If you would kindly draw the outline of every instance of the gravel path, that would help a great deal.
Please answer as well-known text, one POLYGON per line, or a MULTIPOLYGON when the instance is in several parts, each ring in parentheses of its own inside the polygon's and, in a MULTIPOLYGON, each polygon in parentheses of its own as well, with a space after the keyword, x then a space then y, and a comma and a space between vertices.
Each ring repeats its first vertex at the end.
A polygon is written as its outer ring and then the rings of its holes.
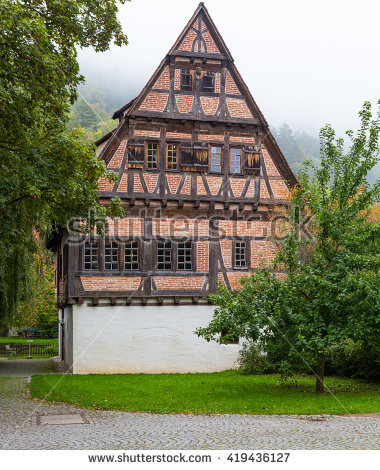
POLYGON ((133 413, 79 409, 68 405, 47 403, 24 397, 28 378, 13 377, 9 378, 0 377, 0 449, 119 449, 123 450, 144 449, 380 449, 380 416, 348 416, 344 417, 332 416, 321 417, 289 416, 216 415, 206 416, 182 415, 159 415, 144 413, 133 413), (61 414, 82 412, 90 424, 52 425, 39 425, 38 415, 61 414))

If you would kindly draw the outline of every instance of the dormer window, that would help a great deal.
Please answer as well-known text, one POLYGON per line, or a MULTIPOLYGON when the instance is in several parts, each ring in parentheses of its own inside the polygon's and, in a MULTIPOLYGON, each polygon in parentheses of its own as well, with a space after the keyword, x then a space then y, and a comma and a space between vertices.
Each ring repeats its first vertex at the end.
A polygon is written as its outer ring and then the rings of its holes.
POLYGON ((206 72, 202 80, 202 91, 205 92, 215 92, 215 73, 213 72, 206 72))
POLYGON ((193 89, 193 84, 192 75, 190 70, 181 70, 181 90, 186 91, 192 91, 193 89))

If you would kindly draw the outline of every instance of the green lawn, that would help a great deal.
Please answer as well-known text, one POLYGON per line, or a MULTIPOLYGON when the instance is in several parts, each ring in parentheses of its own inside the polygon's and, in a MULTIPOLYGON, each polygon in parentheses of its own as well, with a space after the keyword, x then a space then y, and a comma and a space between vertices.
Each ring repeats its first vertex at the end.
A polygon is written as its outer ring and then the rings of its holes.
POLYGON ((298 385, 288 386, 282 385, 278 375, 246 376, 234 371, 227 371, 222 373, 204 374, 171 374, 149 375, 140 374, 112 375, 55 375, 33 376, 31 384, 31 397, 64 402, 84 407, 91 408, 160 413, 183 413, 206 414, 212 413, 287 414, 332 414, 380 412, 380 384, 368 384, 357 380, 330 378, 325 381, 335 396, 328 393, 321 396, 314 392, 314 379, 310 377, 297 377, 298 385))
MULTIPOLYGON (((28 342, 28 338, 10 337, 0 337, 0 343, 5 344, 19 343, 24 344, 29 344, 28 342)), ((37 344, 49 344, 58 345, 58 338, 46 339, 38 339, 30 338, 31 341, 32 339, 32 343, 37 344)))

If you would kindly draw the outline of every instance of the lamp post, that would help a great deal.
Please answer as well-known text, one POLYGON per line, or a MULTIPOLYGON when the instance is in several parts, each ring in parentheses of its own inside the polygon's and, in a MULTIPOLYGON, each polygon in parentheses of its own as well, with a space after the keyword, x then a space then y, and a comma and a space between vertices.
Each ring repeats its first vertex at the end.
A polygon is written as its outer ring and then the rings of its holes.
POLYGON ((30 348, 32 346, 29 344, 33 342, 33 340, 27 340, 27 342, 29 346, 29 354, 27 358, 28 359, 32 359, 30 348))

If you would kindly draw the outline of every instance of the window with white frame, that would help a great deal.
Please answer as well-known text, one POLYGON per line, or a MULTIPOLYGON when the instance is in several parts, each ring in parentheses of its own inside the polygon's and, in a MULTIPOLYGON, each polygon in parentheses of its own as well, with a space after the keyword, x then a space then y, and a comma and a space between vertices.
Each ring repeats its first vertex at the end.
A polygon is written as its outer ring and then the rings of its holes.
POLYGON ((231 148, 230 157, 230 172, 233 173, 241 173, 241 149, 239 148, 231 148))
POLYGON ((168 144, 167 147, 167 169, 172 170, 176 170, 178 169, 179 157, 179 148, 178 144, 168 144))
POLYGON ((147 169, 157 169, 158 167, 158 144, 156 143, 147 143, 146 152, 146 161, 147 169))
POLYGON ((222 148, 217 146, 212 146, 211 149, 211 171, 214 172, 221 172, 222 168, 222 158, 221 154, 222 148))

